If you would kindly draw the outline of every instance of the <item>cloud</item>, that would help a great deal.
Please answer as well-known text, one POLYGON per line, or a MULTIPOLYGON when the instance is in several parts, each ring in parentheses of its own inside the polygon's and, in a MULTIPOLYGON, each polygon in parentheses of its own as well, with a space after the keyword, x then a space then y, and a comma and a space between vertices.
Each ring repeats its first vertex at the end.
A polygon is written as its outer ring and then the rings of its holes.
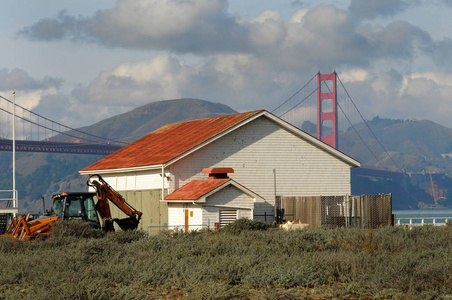
POLYGON ((0 69, 0 91, 18 90, 27 91, 40 90, 52 88, 58 88, 62 85, 62 80, 50 77, 46 77, 42 80, 38 80, 32 77, 27 73, 23 70, 16 68, 10 70, 6 68, 2 68, 4 69, 0 69))
POLYGON ((445 70, 443 71, 450 70, 452 67, 452 39, 448 38, 447 38, 443 40, 435 43, 435 46, 431 48, 433 48, 433 57, 436 62, 437 66, 440 70, 445 70))
POLYGON ((96 42, 104 46, 148 50, 161 50, 173 53, 191 53, 199 56, 229 54, 250 54, 275 68, 327 68, 333 66, 350 65, 354 67, 371 65, 376 59, 383 58, 411 60, 415 48, 427 51, 428 47, 419 45, 431 45, 431 39, 427 33, 416 27, 405 22, 393 22, 384 26, 362 25, 354 18, 357 13, 365 14, 364 10, 368 9, 372 16, 381 14, 392 15, 411 5, 406 1, 385 1, 378 0, 365 1, 366 5, 362 5, 360 1, 352 1, 349 11, 341 10, 331 5, 295 11, 289 20, 284 20, 279 11, 265 11, 250 20, 239 19, 227 12, 228 0, 119 0, 113 9, 100 10, 92 17, 75 17, 62 10, 55 19, 43 19, 21 31, 22 35, 33 40, 45 40, 66 39, 83 42, 96 42))
MULTIPOLYGON (((88 86, 75 89, 70 95, 51 94, 42 98, 39 108, 44 111, 58 107, 63 111, 84 109, 84 113, 76 116, 85 123, 89 120, 96 120, 154 101, 187 97, 199 98, 223 103, 241 111, 262 108, 271 110, 297 90, 319 70, 328 73, 336 69, 368 118, 378 115, 399 118, 420 117, 427 109, 420 86, 435 96, 439 107, 447 107, 450 86, 426 76, 408 78, 399 68, 401 64, 410 65, 420 56, 429 63, 424 69, 431 68, 445 72, 452 67, 451 40, 434 41, 427 32, 405 21, 367 22, 382 17, 391 17, 416 5, 420 1, 352 0, 347 11, 331 5, 319 5, 311 9, 296 10, 288 20, 277 10, 267 10, 250 19, 242 19, 229 13, 227 0, 119 0, 114 8, 99 11, 90 17, 73 16, 63 10, 55 18, 45 18, 22 30, 21 35, 30 39, 43 41, 68 40, 86 43, 94 42, 107 47, 136 49, 144 51, 159 50, 162 54, 140 61, 119 63, 114 69, 102 71, 88 86), (182 54, 193 54, 197 59, 184 61, 182 54), (60 107, 66 101, 68 106, 60 107)), ((54 79, 36 80, 30 77, 28 85, 58 87, 58 81, 54 79)), ((293 1, 292 6, 302 6, 302 1, 293 1)))
POLYGON ((13 99, 12 92, 15 92, 17 104, 27 109, 33 109, 39 104, 40 100, 43 96, 56 94, 62 83, 60 79, 50 77, 46 77, 42 80, 36 79, 31 76, 26 72, 18 68, 12 69, 2 68, 4 69, 0 69, 0 94, 4 97, 10 100, 13 99))
POLYGON ((365 37, 370 46, 370 50, 374 53, 374 57, 401 59, 409 60, 412 59, 415 49, 423 50, 427 52, 433 45, 433 41, 428 33, 406 22, 399 21, 388 24, 386 27, 380 26, 373 26, 363 27, 359 30, 363 37, 365 37))
POLYGON ((301 7, 305 6, 305 2, 300 0, 296 0, 292 2, 291 5, 293 7, 301 7))
POLYGON ((393 16, 405 10, 411 6, 419 2, 419 1, 388 0, 352 0, 350 4, 349 9, 350 13, 353 18, 358 20, 363 19, 373 19, 377 17, 388 17, 393 16))
POLYGON ((449 6, 452 7, 452 0, 443 0, 444 3, 449 6))
POLYGON ((19 35, 27 37, 31 40, 44 41, 67 39, 74 41, 80 40, 86 38, 85 34, 86 19, 69 15, 66 10, 61 10, 55 18, 45 18, 38 21, 38 22, 31 26, 26 27, 19 31, 19 35))
POLYGON ((156 57, 151 60, 134 63, 123 63, 111 71, 102 72, 90 85, 85 92, 88 96, 89 102, 103 102, 108 101, 107 105, 116 106, 131 107, 148 103, 153 101, 177 98, 182 96, 179 91, 184 86, 185 74, 193 72, 191 68, 183 68, 183 62, 172 56, 165 54, 156 57))
POLYGON ((441 124, 452 125, 449 120, 452 112, 452 104, 449 96, 452 92, 452 74, 436 72, 415 73, 408 75, 404 75, 394 70, 387 72, 370 71, 361 69, 354 69, 339 75, 347 90, 349 91, 361 112, 362 112, 368 120, 377 115, 394 118, 411 119, 427 119, 432 120, 441 124))
POLYGON ((228 2, 224 0, 119 0, 115 8, 107 10, 99 10, 93 18, 87 18, 70 16, 65 11, 61 11, 56 18, 49 18, 43 19, 32 25, 23 29, 20 34, 32 40, 42 40, 46 41, 64 39, 88 42, 97 42, 105 46, 138 49, 169 49, 181 53, 203 53, 245 50, 247 43, 247 30, 239 24, 234 17, 227 13, 228 2))

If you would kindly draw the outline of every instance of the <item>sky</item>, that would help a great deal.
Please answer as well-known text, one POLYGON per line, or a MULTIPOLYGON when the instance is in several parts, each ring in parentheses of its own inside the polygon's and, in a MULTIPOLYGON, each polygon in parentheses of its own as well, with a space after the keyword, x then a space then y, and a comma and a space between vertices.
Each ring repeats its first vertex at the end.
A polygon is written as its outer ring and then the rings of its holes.
POLYGON ((83 127, 154 101, 183 98, 197 98, 227 105, 240 112, 261 109, 273 110, 302 86, 318 72, 329 73, 335 70, 366 120, 378 116, 386 118, 431 120, 452 129, 452 0, 338 0, 334 1, 304 0, 120 0, 73 1, 65 0, 1 0, 0 5, 0 41, 0 95, 11 100, 13 90, 18 104, 44 116, 72 127, 83 127))

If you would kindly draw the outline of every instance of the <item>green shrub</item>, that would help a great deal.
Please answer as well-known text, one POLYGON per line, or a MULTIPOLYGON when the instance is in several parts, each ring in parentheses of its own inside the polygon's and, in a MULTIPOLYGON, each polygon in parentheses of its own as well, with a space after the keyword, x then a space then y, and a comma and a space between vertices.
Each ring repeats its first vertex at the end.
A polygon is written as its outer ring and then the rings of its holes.
POLYGON ((88 222, 74 220, 68 221, 58 221, 51 229, 53 234, 52 238, 65 237, 88 238, 100 238, 104 236, 104 232, 101 230, 92 228, 88 222))
POLYGON ((123 244, 125 244, 140 240, 141 239, 148 237, 148 233, 142 230, 128 230, 126 231, 122 230, 118 230, 118 231, 107 233, 106 238, 116 243, 123 244))
POLYGON ((71 223, 62 225, 55 235, 46 240, 19 241, 5 237, 0 237, 0 263, 4 272, 0 272, 0 298, 11 299, 191 299, 333 299, 450 299, 452 294, 452 230, 448 227, 427 227, 409 230, 398 227, 387 227, 371 231, 353 228, 324 229, 320 228, 290 231, 272 230, 254 230, 261 227, 246 223, 231 231, 166 234, 151 237, 141 231, 120 231, 106 234, 103 238, 86 233, 84 225, 71 223))
POLYGON ((221 229, 224 233, 225 232, 232 234, 239 234, 243 231, 255 230, 267 230, 271 225, 268 223, 263 222, 259 220, 253 220, 246 218, 240 218, 232 223, 228 224, 221 229))

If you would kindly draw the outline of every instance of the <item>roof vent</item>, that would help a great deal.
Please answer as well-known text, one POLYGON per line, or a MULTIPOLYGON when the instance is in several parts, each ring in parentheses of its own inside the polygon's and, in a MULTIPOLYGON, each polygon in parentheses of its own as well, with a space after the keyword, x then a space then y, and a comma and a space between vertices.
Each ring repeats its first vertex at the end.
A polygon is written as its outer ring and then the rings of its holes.
POLYGON ((204 174, 208 174, 210 176, 207 178, 212 179, 222 179, 229 178, 227 174, 230 173, 234 173, 234 172, 233 168, 206 168, 202 170, 203 175, 204 174))

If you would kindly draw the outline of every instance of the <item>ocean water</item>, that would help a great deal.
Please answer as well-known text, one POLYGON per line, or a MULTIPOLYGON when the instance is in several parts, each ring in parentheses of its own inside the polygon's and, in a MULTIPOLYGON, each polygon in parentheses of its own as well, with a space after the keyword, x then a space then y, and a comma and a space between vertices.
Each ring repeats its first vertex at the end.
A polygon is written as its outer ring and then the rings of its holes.
POLYGON ((401 224, 406 224, 410 222, 409 218, 413 224, 418 224, 422 222, 422 219, 424 219, 424 223, 428 224, 429 223, 433 223, 434 218, 436 223, 443 223, 447 220, 452 222, 452 209, 421 209, 419 210, 393 210, 393 212, 396 216, 396 223, 399 218, 401 224))
POLYGON ((452 219, 452 209, 422 209, 418 210, 393 210, 393 214, 395 214, 397 218, 422 218, 433 217, 437 218, 442 217, 447 217, 452 219))

